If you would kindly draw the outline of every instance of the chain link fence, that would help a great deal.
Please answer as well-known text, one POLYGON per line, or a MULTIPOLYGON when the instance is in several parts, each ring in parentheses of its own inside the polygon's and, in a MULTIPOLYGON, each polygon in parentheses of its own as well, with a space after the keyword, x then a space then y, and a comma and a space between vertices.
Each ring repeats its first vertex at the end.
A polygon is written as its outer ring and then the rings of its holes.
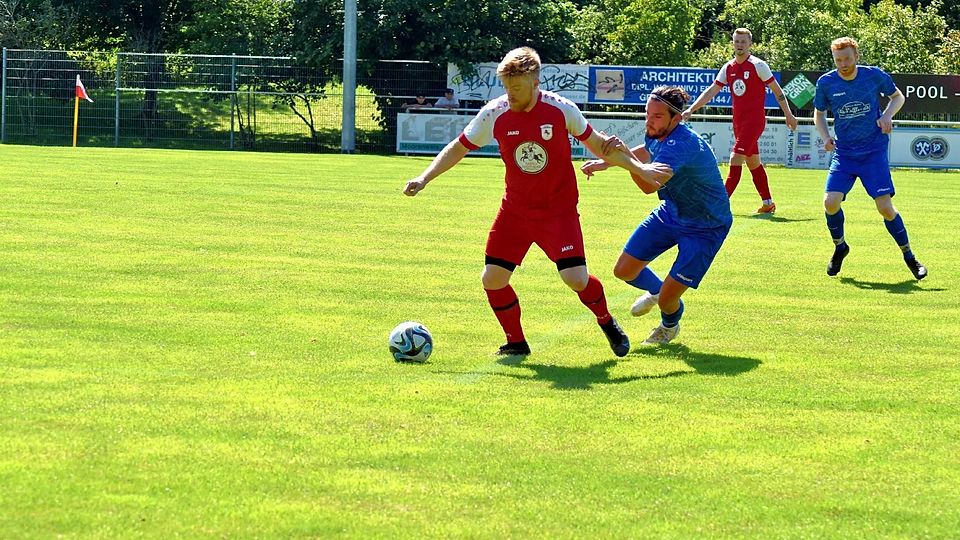
MULTIPOLYGON (((308 152, 340 152, 343 99, 339 73, 331 74, 297 64, 296 58, 282 57, 158 54, 34 50, 4 50, 0 142, 16 144, 71 145, 75 81, 78 74, 94 103, 81 102, 77 145, 308 152)), ((362 62, 358 70, 356 118, 357 151, 389 153, 395 148, 396 115, 403 103, 422 91, 437 97, 445 84, 446 67, 427 62, 362 62)))
MULTIPOLYGON (((196 55, 3 49, 0 143, 52 145, 71 145, 75 81, 78 74, 94 103, 81 102, 77 144, 84 146, 108 146, 305 152, 340 152, 342 107, 341 75, 299 65, 295 58, 285 57, 196 55)), ((425 61, 359 61, 357 72, 356 113, 356 151, 371 153, 395 153, 397 146, 397 115, 418 93, 435 102, 447 84, 447 66, 425 61)), ((641 118, 638 106, 583 103, 582 108, 589 118, 641 118)), ((896 121, 907 124, 959 123, 960 113, 900 112, 896 121)), ((706 108, 698 112, 715 122, 729 122, 729 109, 706 108)), ((461 100, 462 114, 480 108, 484 102, 461 100)), ((767 111, 773 121, 783 117, 777 108, 767 111)), ((797 115, 809 122, 809 111, 797 111, 797 115)))

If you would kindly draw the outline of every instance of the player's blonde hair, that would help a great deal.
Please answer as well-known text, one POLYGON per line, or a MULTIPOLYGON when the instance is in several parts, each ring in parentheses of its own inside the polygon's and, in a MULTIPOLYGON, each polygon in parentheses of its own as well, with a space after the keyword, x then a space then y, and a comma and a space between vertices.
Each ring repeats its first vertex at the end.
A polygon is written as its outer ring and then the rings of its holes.
POLYGON ((752 32, 748 29, 744 27, 740 27, 740 28, 735 29, 732 34, 732 37, 736 38, 736 35, 746 35, 750 38, 751 42, 753 39, 752 32))
POLYGON ((497 76, 501 78, 506 77, 522 76, 529 75, 539 80, 539 74, 541 67, 541 61, 537 52, 532 47, 519 47, 508 52, 498 66, 497 71, 497 76))
POLYGON ((853 48, 855 52, 858 52, 858 42, 854 38, 848 37, 843 37, 835 39, 831 43, 831 50, 834 51, 841 50, 849 47, 853 48))

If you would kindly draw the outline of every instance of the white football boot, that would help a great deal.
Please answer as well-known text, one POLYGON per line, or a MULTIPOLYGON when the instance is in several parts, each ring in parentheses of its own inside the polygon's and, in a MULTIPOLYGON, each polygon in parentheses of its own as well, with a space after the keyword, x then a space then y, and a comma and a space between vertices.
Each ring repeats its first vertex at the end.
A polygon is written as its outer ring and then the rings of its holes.
POLYGON ((631 308, 631 314, 634 316, 641 316, 650 312, 654 307, 658 305, 659 299, 659 294, 652 294, 647 292, 638 298, 631 308))
POLYGON ((679 334, 680 328, 679 324, 673 327, 665 327, 661 324, 653 330, 649 337, 642 343, 645 345, 652 345, 665 344, 671 341, 679 334))

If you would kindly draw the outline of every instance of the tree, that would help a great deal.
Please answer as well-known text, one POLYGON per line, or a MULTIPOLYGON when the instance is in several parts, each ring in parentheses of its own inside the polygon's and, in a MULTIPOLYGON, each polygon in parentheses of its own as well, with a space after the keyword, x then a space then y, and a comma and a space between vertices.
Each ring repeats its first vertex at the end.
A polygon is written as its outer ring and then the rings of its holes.
POLYGON ((66 6, 54 6, 51 0, 0 0, 0 47, 28 49, 32 48, 47 49, 64 49, 75 40, 77 16, 72 9, 66 6))
POLYGON ((938 72, 948 74, 960 75, 960 30, 951 30, 944 39, 939 56, 939 63, 938 72))
POLYGON ((691 52, 706 8, 716 0, 603 0, 596 5, 585 6, 580 12, 579 20, 570 27, 576 39, 572 49, 573 59, 584 63, 652 65, 686 65, 692 58, 691 52))
POLYGON ((939 0, 924 8, 913 9, 907 6, 897 4, 892 0, 882 0, 871 7, 869 13, 858 16, 853 37, 859 40, 861 52, 865 63, 879 66, 889 72, 908 73, 935 73, 940 66, 939 55, 947 27, 943 17, 938 14, 939 0))
MULTIPOLYGON (((392 141, 400 99, 394 96, 410 95, 410 84, 433 84, 425 91, 438 92, 445 84, 445 65, 450 62, 466 67, 478 62, 498 61, 509 50, 518 46, 529 45, 537 49, 544 62, 568 62, 573 38, 567 27, 577 10, 569 1, 545 2, 530 0, 493 0, 480 4, 466 0, 370 0, 362 3, 358 19, 358 59, 369 59, 358 66, 358 78, 374 90, 381 112, 377 120, 386 128, 385 137, 392 141), (373 76, 382 66, 373 60, 402 60, 425 60, 433 63, 428 73, 407 71, 404 80, 396 77, 373 76)), ((296 0, 294 9, 296 56, 327 73, 340 75, 343 28, 342 2, 331 0, 296 0)))
POLYGON ((282 56, 290 54, 290 38, 293 28, 293 0, 195 0, 193 16, 184 22, 180 29, 186 50, 200 54, 225 54, 282 56))

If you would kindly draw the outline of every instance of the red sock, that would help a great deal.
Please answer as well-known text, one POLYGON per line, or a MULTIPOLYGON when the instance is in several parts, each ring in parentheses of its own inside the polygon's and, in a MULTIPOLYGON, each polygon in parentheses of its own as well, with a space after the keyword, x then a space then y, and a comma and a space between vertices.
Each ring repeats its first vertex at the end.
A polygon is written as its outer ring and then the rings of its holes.
POLYGON ((596 317, 599 324, 604 324, 610 321, 612 317, 608 310, 603 288, 601 282, 594 276, 590 274, 587 287, 578 293, 579 298, 584 305, 593 312, 596 317))
POLYGON ((767 175, 762 164, 759 166, 751 170, 753 182, 760 196, 764 201, 772 199, 769 188, 767 175))
POLYGON ((511 286, 508 285, 501 289, 493 290, 485 289, 489 303, 493 310, 505 334, 508 343, 513 343, 525 341, 520 321, 521 315, 521 311, 518 298, 514 290, 511 286))
POLYGON ((728 174, 725 184, 726 191, 729 198, 733 194, 740 180, 742 169, 742 165, 731 165, 728 174))

